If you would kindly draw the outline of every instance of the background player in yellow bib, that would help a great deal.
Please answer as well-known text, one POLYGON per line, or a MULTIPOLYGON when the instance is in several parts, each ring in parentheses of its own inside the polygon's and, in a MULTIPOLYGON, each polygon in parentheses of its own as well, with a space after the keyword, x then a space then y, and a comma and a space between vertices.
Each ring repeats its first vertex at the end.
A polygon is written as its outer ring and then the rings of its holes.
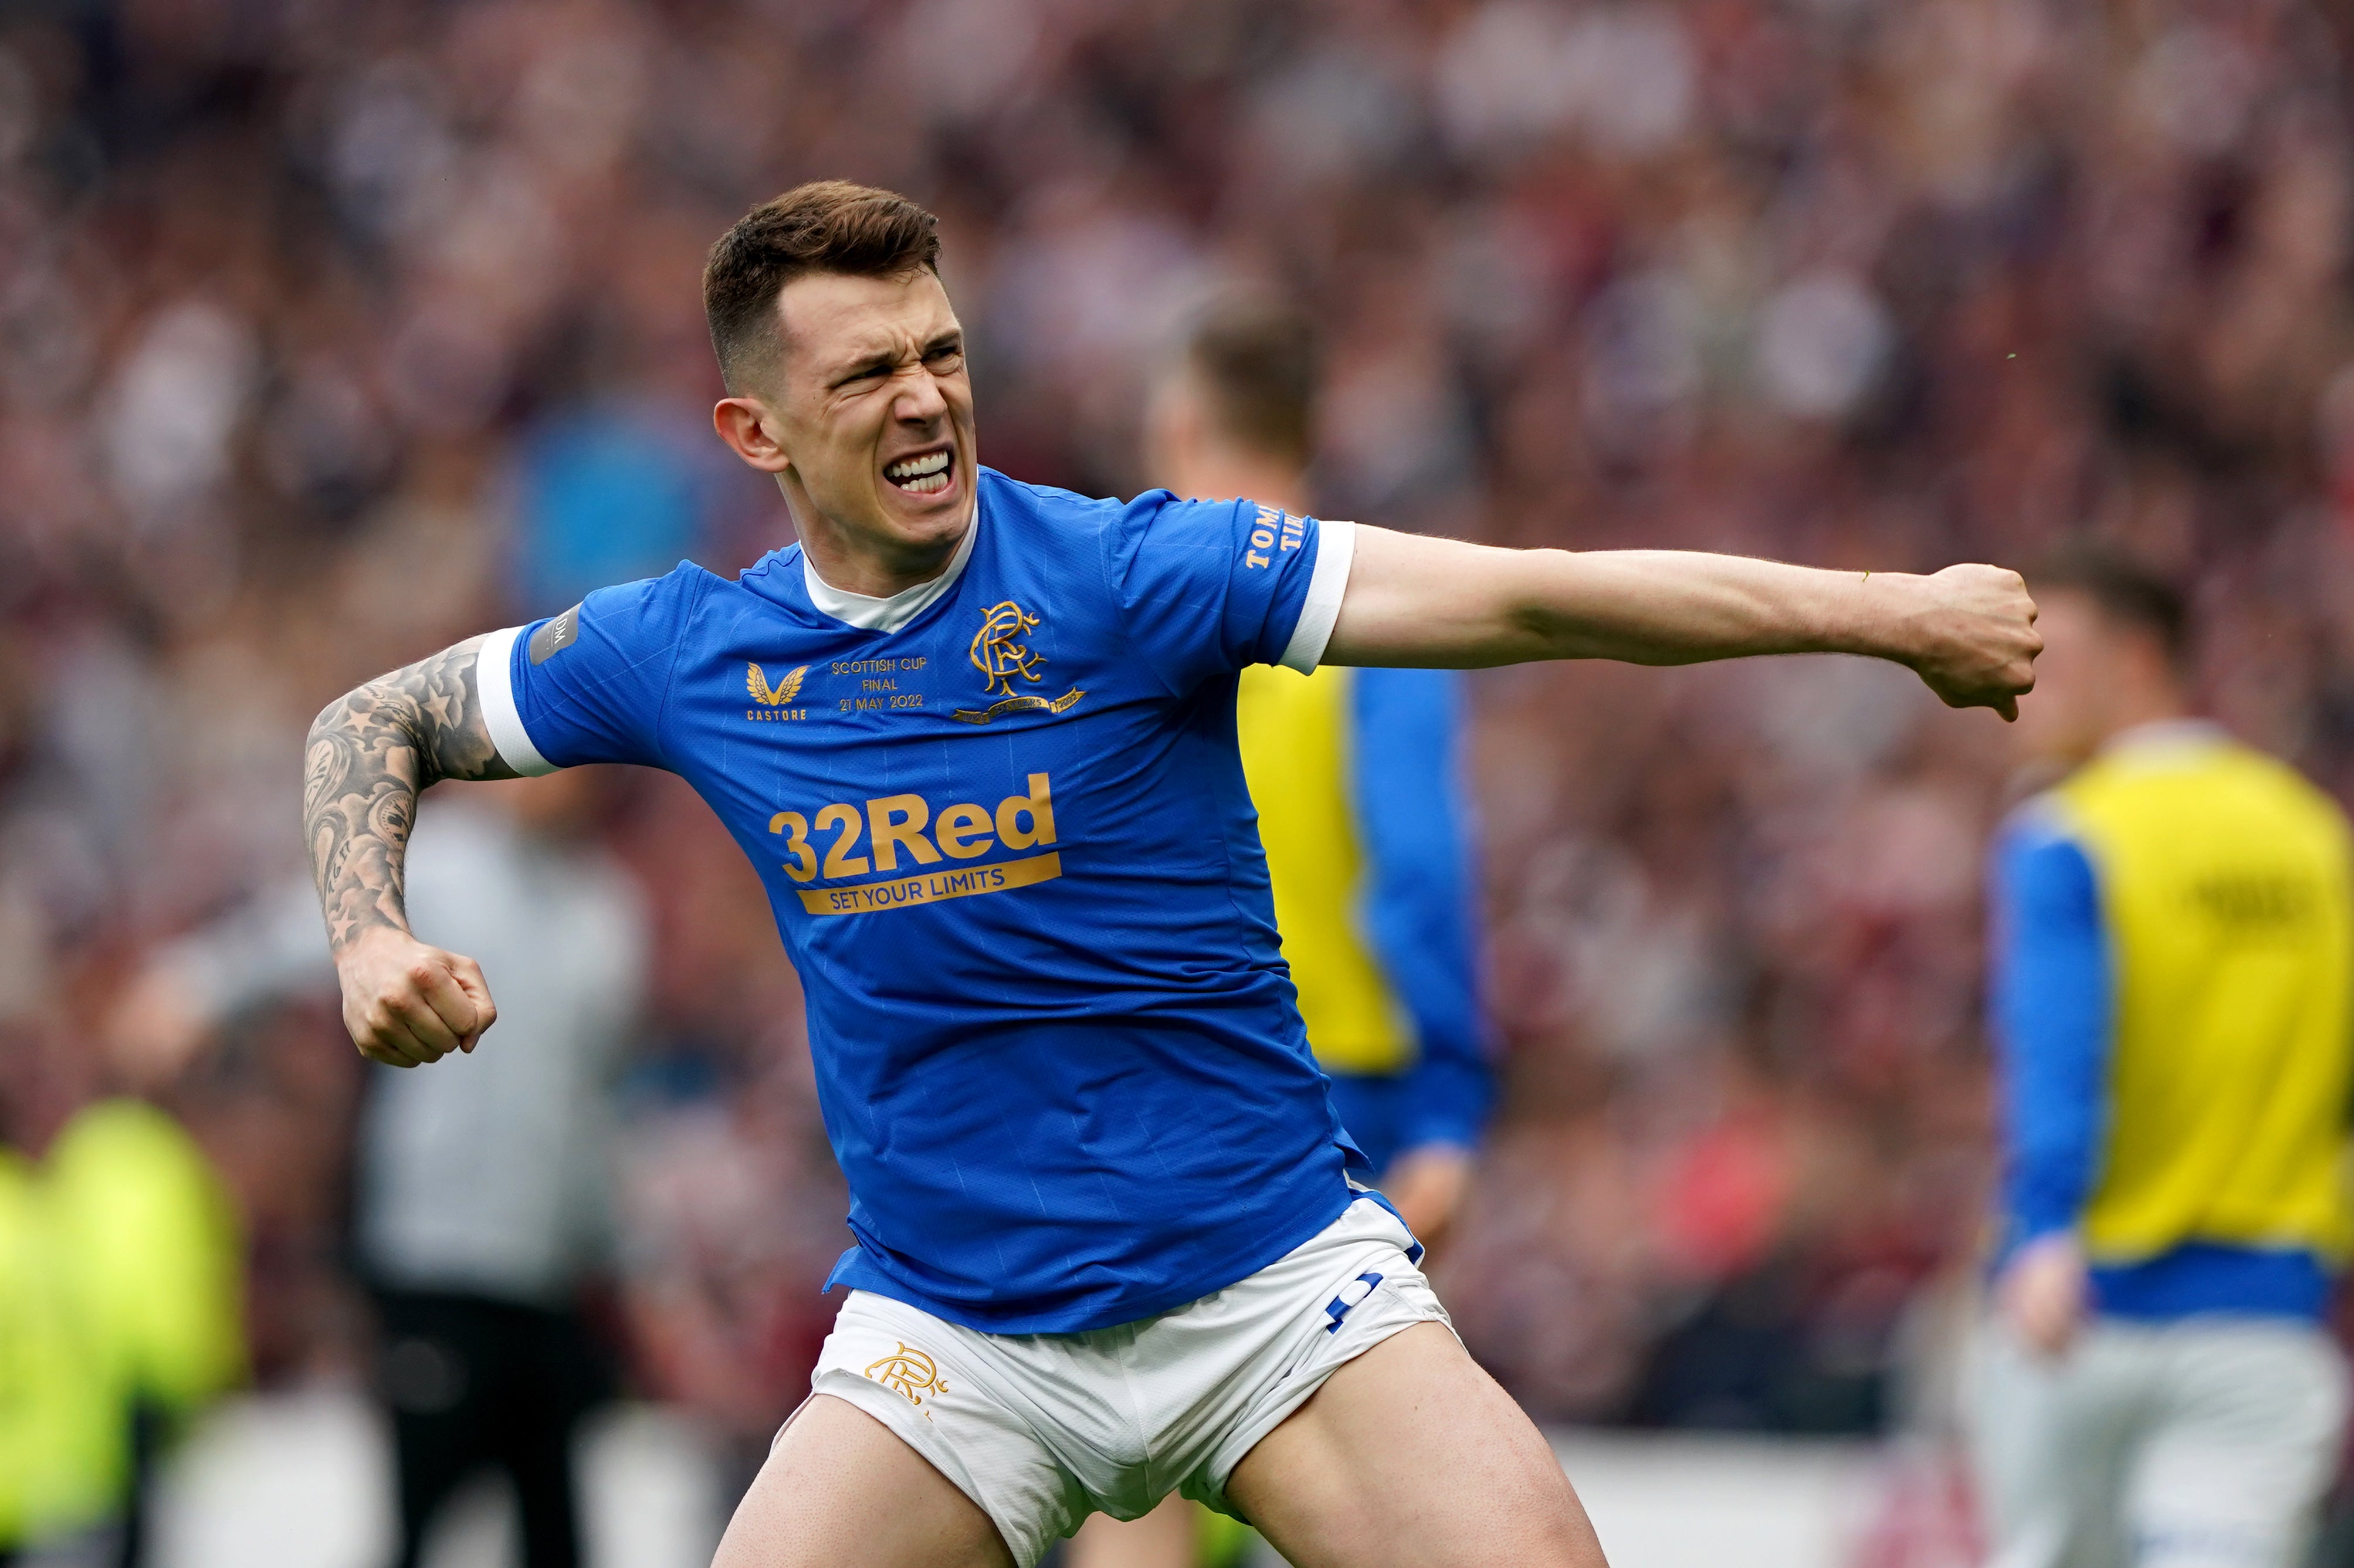
MULTIPOLYGON (((1334 1107, 1409 1226, 1426 1243, 1442 1232, 1463 1192, 1492 1089, 1476 978, 1476 871, 1461 778, 1462 677, 1458 671, 1322 665, 1311 673, 1257 665, 1241 674, 1235 726, 1271 877, 1283 950, 1318 1064, 1331 1080, 1334 1107)), ((1241 297, 1207 313, 1157 391, 1148 434, 1148 481, 1195 500, 1246 494, 1296 516, 1308 513, 1318 348, 1311 322, 1284 304, 1241 297)))
MULTIPOLYGON (((1318 1065, 1331 1080, 1333 1107, 1406 1224, 1426 1243, 1443 1232, 1469 1181, 1474 1149, 1492 1096, 1475 956, 1476 871, 1460 777, 1461 678, 1457 671, 1320 666, 1310 673, 1261 665, 1242 672, 1235 711, 1237 736, 1268 867, 1283 952, 1318 1065)), ((1155 391, 1147 429, 1146 480, 1195 501, 1245 494, 1293 516, 1309 514, 1319 345, 1311 321, 1273 299, 1236 295, 1204 314, 1155 391)), ((1141 1520, 1090 1520, 1073 1547, 1074 1568, 1170 1568, 1223 1557, 1229 1526, 1219 1517, 1175 1496, 1141 1520)))
POLYGON ((1994 1021, 2003 1079, 2006 1229, 1995 1279, 1997 1311, 1976 1356, 1974 1436, 1995 1561, 2008 1568, 2291 1563, 2327 1477, 2346 1409, 2346 1372, 2320 1322, 2349 1222, 2342 1171, 2354 1028, 2349 988, 2354 956, 2347 824, 2337 806, 2292 770, 2190 715, 2181 672, 2184 608, 2169 588, 2120 561, 2087 552, 2035 577, 2046 649, 2019 735, 2038 757, 2075 769, 2014 814, 1994 852, 1994 1021))

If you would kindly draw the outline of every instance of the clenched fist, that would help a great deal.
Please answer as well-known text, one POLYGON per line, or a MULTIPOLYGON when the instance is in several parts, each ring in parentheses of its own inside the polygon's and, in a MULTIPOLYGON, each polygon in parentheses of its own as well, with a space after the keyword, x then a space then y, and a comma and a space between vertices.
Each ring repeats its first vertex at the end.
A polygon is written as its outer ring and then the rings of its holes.
POLYGON ((2017 699, 2034 687, 2033 661, 2042 649, 2042 640, 2033 628, 2038 610, 2018 572, 1985 565, 1956 565, 1928 577, 1908 579, 1911 601, 1903 610, 1907 662, 1943 701, 1954 707, 1990 706, 2009 721, 2017 718, 2017 699))
POLYGON ((470 1052, 497 1014, 480 967, 472 959, 436 948, 390 927, 376 927, 361 934, 337 958, 345 1023, 362 1054, 374 1061, 405 1068, 437 1061, 452 1051, 470 1052))

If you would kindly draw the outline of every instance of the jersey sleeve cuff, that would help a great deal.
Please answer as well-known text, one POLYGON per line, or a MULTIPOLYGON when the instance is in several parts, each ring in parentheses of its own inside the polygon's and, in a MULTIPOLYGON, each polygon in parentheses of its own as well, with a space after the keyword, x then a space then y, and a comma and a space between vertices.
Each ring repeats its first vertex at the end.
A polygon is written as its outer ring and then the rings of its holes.
POLYGON ((501 759, 520 777, 537 777, 557 771, 557 765, 547 760, 534 744, 521 718, 512 686, 512 652, 521 628, 508 628, 488 634, 478 650, 475 669, 477 689, 487 731, 501 759))
POLYGON ((1320 521, 1315 561, 1302 607, 1293 632, 1278 663, 1306 675, 1319 666, 1331 635, 1347 586, 1353 552, 1353 523, 1346 521, 1320 521))

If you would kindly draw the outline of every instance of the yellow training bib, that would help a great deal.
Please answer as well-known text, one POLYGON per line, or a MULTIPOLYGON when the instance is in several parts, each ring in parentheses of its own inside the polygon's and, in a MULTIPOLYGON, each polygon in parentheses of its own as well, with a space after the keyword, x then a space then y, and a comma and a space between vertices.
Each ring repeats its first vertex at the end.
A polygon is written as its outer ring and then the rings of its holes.
POLYGON ((2285 765, 2222 739, 2184 737, 2126 747, 2097 760, 2059 788, 2053 802, 2093 861, 2115 966, 2115 1017, 2106 1146, 2084 1225, 2089 1250, 2104 1262, 2132 1262, 2192 1241, 2343 1253, 2349 1237, 2343 1170, 2354 1040, 2349 968, 2354 967, 2354 911, 2347 824, 2335 804, 2285 765))

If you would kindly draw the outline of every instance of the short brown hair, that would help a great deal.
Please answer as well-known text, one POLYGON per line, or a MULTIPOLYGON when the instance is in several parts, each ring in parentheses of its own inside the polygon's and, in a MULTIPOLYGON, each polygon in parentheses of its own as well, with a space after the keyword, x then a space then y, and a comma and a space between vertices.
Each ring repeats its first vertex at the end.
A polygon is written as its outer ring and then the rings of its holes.
POLYGON ((2179 667, 2190 652, 2190 631, 2189 609, 2184 597, 2172 584, 2121 550, 2078 539, 2062 545, 2049 554, 2026 575, 2031 592, 2072 591, 2083 594, 2111 623, 2143 632, 2156 640, 2170 661, 2179 667))
POLYGON ((1222 434, 1258 452, 1304 465, 1311 458, 1317 391, 1320 375, 1320 353, 1315 328, 1304 313, 1278 300, 1262 296, 1236 296, 1215 304, 1198 322, 1189 340, 1185 357, 1207 398, 1209 417, 1222 434))
POLYGON ((780 290, 798 278, 817 271, 885 278, 937 270, 940 246, 936 216, 897 193, 838 180, 806 183, 749 210, 710 249, 704 274, 704 294, 709 331, 724 379, 734 391, 769 363, 778 344, 773 312, 780 290))

